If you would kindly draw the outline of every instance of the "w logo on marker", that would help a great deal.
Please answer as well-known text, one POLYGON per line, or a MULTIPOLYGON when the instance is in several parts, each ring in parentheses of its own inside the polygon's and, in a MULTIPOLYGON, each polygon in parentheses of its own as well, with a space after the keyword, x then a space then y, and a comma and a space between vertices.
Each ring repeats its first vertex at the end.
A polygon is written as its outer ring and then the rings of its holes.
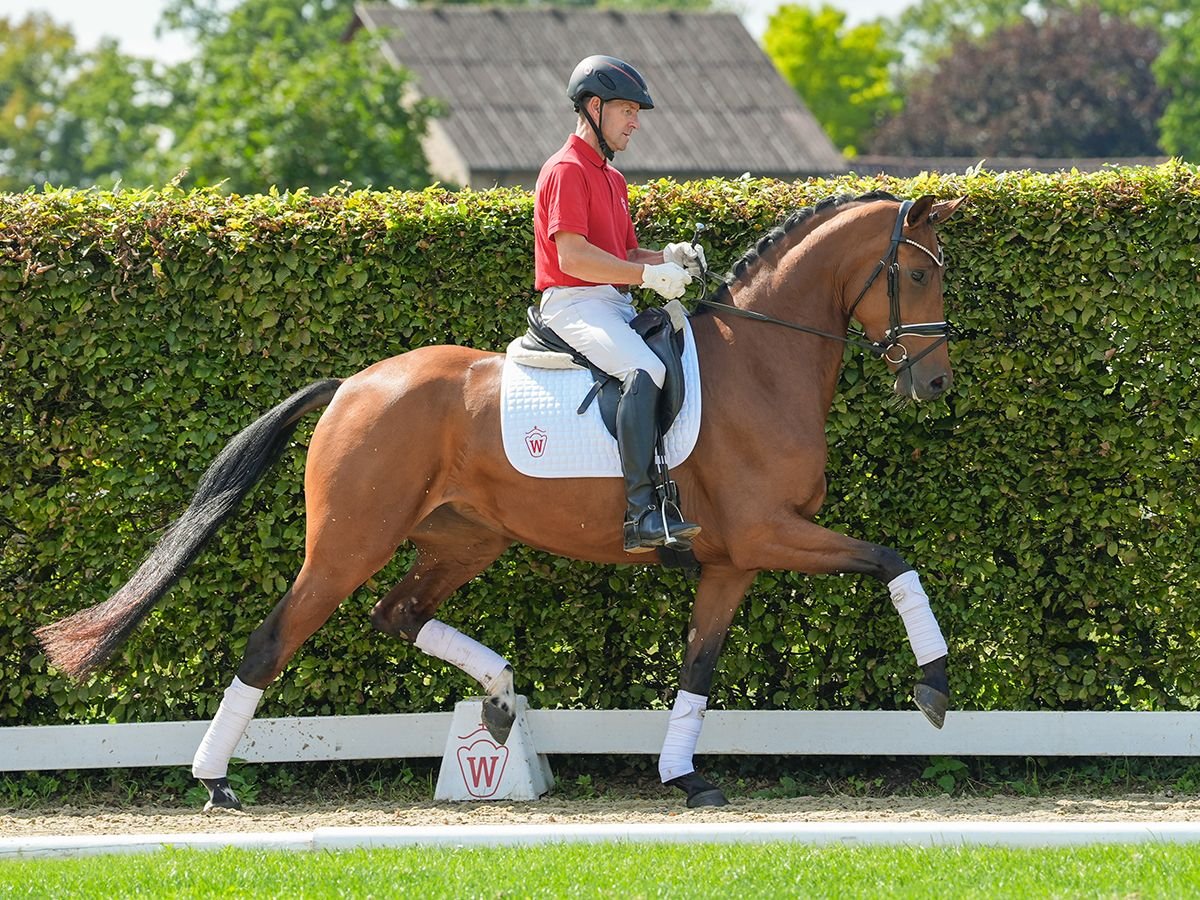
POLYGON ((458 737, 460 741, 471 741, 458 746, 457 757, 464 784, 468 793, 475 798, 486 799, 494 795, 500 786, 508 759, 509 751, 507 747, 498 745, 488 737, 479 734, 486 731, 481 724, 479 729, 467 735, 458 737))
POLYGON ((529 452, 532 457, 538 458, 542 457, 546 449, 547 437, 547 433, 542 430, 536 425, 529 431, 525 433, 525 441, 529 452))

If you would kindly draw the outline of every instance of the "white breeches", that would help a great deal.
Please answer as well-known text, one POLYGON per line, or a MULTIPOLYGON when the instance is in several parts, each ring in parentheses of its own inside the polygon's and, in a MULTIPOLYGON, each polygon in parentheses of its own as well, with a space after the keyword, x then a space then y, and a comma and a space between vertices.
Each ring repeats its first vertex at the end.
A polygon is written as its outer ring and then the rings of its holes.
POLYGON ((541 304, 542 319, 556 334, 605 372, 620 379, 639 369, 645 370, 660 389, 665 381, 665 366, 639 335, 627 326, 636 314, 629 295, 620 292, 610 284, 584 287, 552 287, 543 292, 541 304))

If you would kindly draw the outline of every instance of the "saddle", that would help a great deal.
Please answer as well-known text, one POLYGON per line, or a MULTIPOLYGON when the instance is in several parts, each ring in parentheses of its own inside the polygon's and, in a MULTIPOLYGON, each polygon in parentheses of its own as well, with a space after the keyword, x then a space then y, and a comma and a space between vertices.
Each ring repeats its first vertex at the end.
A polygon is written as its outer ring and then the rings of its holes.
MULTIPOLYGON (((598 396, 602 419, 609 433, 616 439, 616 411, 621 391, 621 381, 600 369, 559 337, 544 322, 537 306, 530 306, 527 311, 528 331, 518 340, 522 353, 516 361, 523 365, 546 368, 562 368, 569 364, 590 371, 594 381, 577 410, 582 415, 598 396)), ((663 307, 644 310, 631 321, 630 326, 646 343, 666 367, 666 375, 660 399, 658 428, 660 435, 666 434, 677 417, 685 399, 685 382, 682 359, 684 344, 683 328, 687 313, 679 302, 673 300, 663 307)))
MULTIPOLYGON (((530 306, 527 311, 527 332, 509 347, 509 358, 521 365, 554 369, 577 367, 591 371, 593 382, 576 411, 581 416, 598 397, 602 419, 607 430, 616 440, 616 412, 621 393, 622 382, 597 367, 558 336, 543 321, 538 307, 530 306)), ((678 416, 686 395, 683 353, 685 344, 684 329, 687 313, 677 300, 672 300, 663 307, 644 310, 629 323, 664 364, 666 375, 660 398, 658 414, 659 457, 662 461, 662 439, 678 416)), ((660 546, 656 551, 664 566, 681 569, 693 577, 699 573, 700 567, 691 549, 680 551, 660 546)), ((660 461, 656 481, 660 496, 678 505, 678 490, 664 462, 660 461)))

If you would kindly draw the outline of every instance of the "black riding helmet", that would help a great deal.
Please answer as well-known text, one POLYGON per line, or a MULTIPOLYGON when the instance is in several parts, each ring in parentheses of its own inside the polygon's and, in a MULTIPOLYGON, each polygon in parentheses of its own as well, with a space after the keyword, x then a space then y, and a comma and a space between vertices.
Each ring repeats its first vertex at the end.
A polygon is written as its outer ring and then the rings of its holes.
POLYGON ((579 62, 572 73, 568 86, 568 96, 578 109, 589 95, 595 95, 605 101, 619 99, 635 102, 643 109, 652 109, 654 105, 644 78, 632 65, 611 56, 593 55, 579 62))
POLYGON ((583 114, 597 136, 600 148, 605 157, 611 161, 615 154, 608 146, 602 134, 603 103, 612 100, 624 100, 638 104, 641 109, 652 109, 654 105, 644 78, 633 66, 619 59, 604 55, 593 55, 584 59, 577 64, 569 80, 567 95, 572 100, 576 112, 583 114), (598 96, 601 100, 599 122, 593 120, 585 107, 586 101, 589 96, 598 96))

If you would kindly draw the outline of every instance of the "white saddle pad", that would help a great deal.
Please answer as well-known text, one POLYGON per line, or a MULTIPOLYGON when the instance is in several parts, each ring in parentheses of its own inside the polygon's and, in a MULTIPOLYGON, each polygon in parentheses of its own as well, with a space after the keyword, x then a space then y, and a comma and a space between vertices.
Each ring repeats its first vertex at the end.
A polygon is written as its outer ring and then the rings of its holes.
MULTIPOLYGON (((596 477, 620 477, 622 473, 616 442, 605 428, 596 397, 581 416, 576 411, 594 382, 589 371, 578 368, 536 368, 515 363, 512 345, 505 361, 502 379, 501 422, 504 448, 509 461, 521 474, 546 478, 596 477)), ((690 325, 685 322, 684 368, 686 391, 684 403, 663 444, 669 467, 678 466, 691 454, 698 436, 701 414, 701 392, 698 360, 690 325)))

